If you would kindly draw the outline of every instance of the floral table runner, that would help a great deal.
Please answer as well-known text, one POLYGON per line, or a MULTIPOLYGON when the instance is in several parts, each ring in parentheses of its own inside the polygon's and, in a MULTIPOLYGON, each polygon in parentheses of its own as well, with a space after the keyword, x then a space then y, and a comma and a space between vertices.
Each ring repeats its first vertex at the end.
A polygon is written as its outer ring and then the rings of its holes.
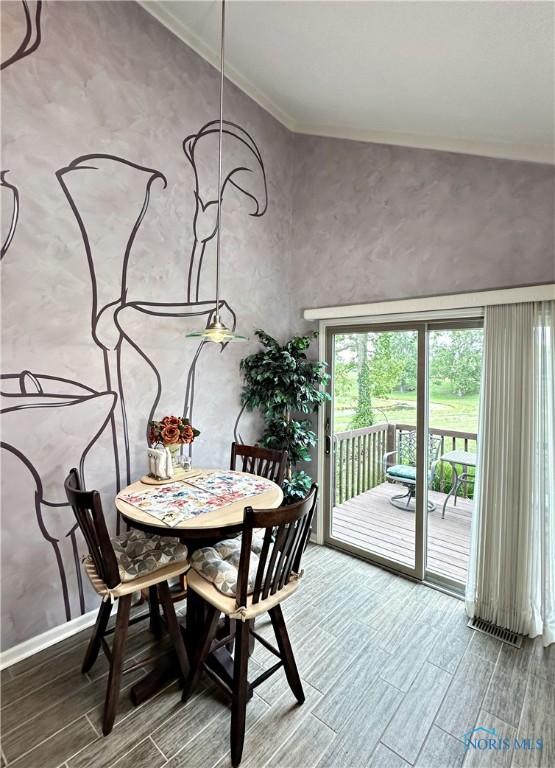
POLYGON ((136 492, 119 494, 118 498, 146 512, 170 527, 175 527, 189 518, 221 508, 239 499, 261 494, 271 488, 272 482, 256 476, 249 476, 233 471, 217 471, 208 473, 200 473, 196 476, 161 486, 156 486, 136 492))

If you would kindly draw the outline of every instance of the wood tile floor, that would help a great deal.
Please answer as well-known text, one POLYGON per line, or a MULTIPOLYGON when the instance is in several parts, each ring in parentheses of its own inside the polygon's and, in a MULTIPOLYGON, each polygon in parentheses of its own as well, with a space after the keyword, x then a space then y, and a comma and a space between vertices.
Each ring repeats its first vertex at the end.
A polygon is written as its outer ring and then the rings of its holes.
MULTIPOLYGON (((281 673, 260 685, 249 706, 243 768, 447 768, 487 766, 555 768, 555 645, 546 653, 537 642, 527 641, 522 650, 515 650, 467 628, 462 602, 332 550, 311 546, 305 557, 303 587, 284 607, 305 690, 306 703, 297 707, 281 673), (496 729, 499 736, 544 739, 543 751, 464 752, 462 737, 476 725, 496 729)), ((107 666, 101 658, 90 675, 82 676, 79 670, 89 631, 64 641, 2 672, 2 764, 19 768, 127 768, 228 767, 229 709, 207 679, 193 700, 182 706, 176 683, 139 708, 133 707, 124 689, 115 728, 108 738, 99 736, 107 666)), ((153 641, 143 623, 132 627, 128 654, 139 660, 152 653, 153 641)), ((258 643, 251 664, 258 669, 271 663, 270 654, 258 643)), ((141 673, 134 671, 123 679, 127 689, 141 673)), ((262 621, 258 631, 270 637, 269 623, 262 621)))

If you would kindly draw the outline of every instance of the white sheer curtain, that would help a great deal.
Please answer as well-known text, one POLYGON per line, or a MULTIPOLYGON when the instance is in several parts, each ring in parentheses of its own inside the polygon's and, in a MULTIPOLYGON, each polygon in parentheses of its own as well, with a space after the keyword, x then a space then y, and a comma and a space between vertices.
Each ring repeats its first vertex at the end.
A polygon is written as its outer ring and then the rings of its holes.
POLYGON ((548 301, 486 307, 484 330, 484 359, 479 437, 476 506, 472 526, 470 562, 466 596, 467 612, 525 635, 541 636, 546 647, 555 640, 555 301, 548 301))

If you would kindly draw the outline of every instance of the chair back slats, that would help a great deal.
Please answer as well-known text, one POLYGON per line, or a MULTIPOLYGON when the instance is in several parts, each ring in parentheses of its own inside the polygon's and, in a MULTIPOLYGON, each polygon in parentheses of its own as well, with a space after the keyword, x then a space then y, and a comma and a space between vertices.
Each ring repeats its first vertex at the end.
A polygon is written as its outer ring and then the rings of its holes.
MULTIPOLYGON (((266 565, 270 549, 273 545, 273 528, 270 527, 265 530, 262 547, 259 557, 259 564, 255 578, 254 589, 254 593, 259 593, 262 587, 262 582, 266 569, 266 565)), ((245 605, 244 601, 240 604, 245 605)), ((246 593, 245 591, 245 601, 246 599, 246 593)))
POLYGON ((66 494, 88 548, 89 554, 94 564, 97 574, 110 589, 116 586, 121 582, 117 562, 104 517, 100 495, 97 491, 89 491, 83 490, 78 470, 73 467, 65 481, 66 494))
POLYGON ((238 607, 245 606, 249 591, 248 580, 253 529, 265 529, 262 545, 252 591, 252 602, 255 604, 284 588, 289 581, 293 572, 299 573, 302 555, 307 545, 317 500, 317 485, 314 483, 308 496, 303 500, 294 504, 276 509, 262 510, 245 509, 236 601, 238 607))
MULTIPOLYGON (((302 556, 307 546, 311 534, 313 513, 308 517, 306 519, 302 535, 299 539, 299 543, 290 567, 290 571, 300 572, 302 556)), ((287 580, 289 577, 289 572, 287 575, 287 580)))
MULTIPOLYGON (((253 532, 252 527, 244 527, 242 534, 242 540, 239 564, 236 592, 236 605, 239 607, 246 605, 249 588, 249 573, 252 538, 253 532)), ((258 572, 255 577, 258 578, 258 572)))
POLYGON ((276 568, 276 578, 273 579, 270 590, 270 594, 275 594, 276 591, 283 586, 282 581, 284 579, 285 571, 285 566, 289 559, 293 547, 296 541, 298 540, 297 529, 302 523, 301 521, 297 521, 286 526, 286 533, 285 540, 280 553, 276 568))
POLYGON ((271 480, 281 486, 284 480, 287 466, 287 451, 282 451, 253 446, 245 445, 234 442, 232 443, 231 454, 230 469, 235 470, 240 465, 241 471, 260 476, 271 480))
POLYGON ((278 589, 282 589, 288 582, 292 571, 300 572, 300 559, 306 547, 307 539, 305 535, 306 530, 310 533, 311 519, 307 516, 296 524, 301 528, 300 535, 297 535, 292 542, 284 564, 281 577, 277 586, 278 589))
POLYGON ((273 585, 273 576, 275 572, 278 556, 285 546, 288 530, 287 526, 280 526, 275 532, 275 540, 272 547, 269 561, 265 575, 261 595, 262 599, 267 598, 273 585))

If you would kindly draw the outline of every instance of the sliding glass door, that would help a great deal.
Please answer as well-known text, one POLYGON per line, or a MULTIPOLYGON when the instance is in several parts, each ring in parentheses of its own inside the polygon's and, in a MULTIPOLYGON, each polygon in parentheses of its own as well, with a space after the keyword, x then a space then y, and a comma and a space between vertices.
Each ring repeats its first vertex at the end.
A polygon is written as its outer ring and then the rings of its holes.
POLYGON ((418 438, 417 426, 423 417, 422 394, 418 387, 419 359, 423 359, 425 339, 422 330, 410 327, 373 326, 330 330, 327 341, 328 355, 332 377, 332 399, 326 416, 329 489, 327 525, 327 541, 413 576, 418 576, 423 567, 423 558, 418 556, 417 541, 422 541, 423 531, 418 509, 423 500, 423 487, 417 468, 418 438))
POLYGON ((438 323, 428 328, 428 382, 427 415, 431 471, 429 487, 429 503, 434 508, 427 521, 426 578, 457 588, 463 587, 466 582, 469 557, 471 523, 474 506, 474 485, 477 457, 478 423, 482 360, 483 330, 481 322, 458 324, 438 323))
POLYGON ((345 326, 327 329, 326 343, 327 359, 331 374, 331 400, 326 409, 325 542, 419 579, 429 579, 460 590, 466 579, 475 471, 482 340, 481 321, 442 322, 345 326))

